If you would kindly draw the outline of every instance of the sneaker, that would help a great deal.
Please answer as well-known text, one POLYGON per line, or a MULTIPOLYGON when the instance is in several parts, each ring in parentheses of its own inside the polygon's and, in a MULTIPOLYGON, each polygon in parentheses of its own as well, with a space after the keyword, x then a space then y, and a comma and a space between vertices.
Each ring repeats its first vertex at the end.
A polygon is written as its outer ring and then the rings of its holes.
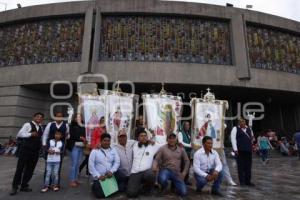
POLYGON ((42 193, 46 193, 49 189, 50 188, 46 186, 42 189, 41 190, 40 192, 42 193))
POLYGON ((230 186, 237 186, 237 185, 232 179, 229 183, 230 186))
POLYGON ((53 191, 57 192, 58 190, 59 192, 59 187, 58 186, 54 186, 53 189, 53 191))
POLYGON ((74 182, 78 185, 82 184, 80 183, 82 182, 76 181, 74 182))
POLYGON ((74 188, 78 186, 76 182, 70 182, 69 186, 70 184, 70 187, 72 187, 74 188))

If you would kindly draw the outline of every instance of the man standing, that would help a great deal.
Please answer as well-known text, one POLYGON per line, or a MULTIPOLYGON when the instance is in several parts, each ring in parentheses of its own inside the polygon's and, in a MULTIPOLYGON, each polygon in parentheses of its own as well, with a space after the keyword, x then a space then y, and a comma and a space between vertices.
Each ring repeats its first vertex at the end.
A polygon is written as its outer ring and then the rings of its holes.
MULTIPOLYGON (((69 134, 69 127, 67 123, 63 121, 63 113, 61 112, 56 112, 55 115, 55 121, 51 122, 48 123, 46 127, 43 135, 42 142, 45 154, 45 158, 47 159, 47 156, 50 145, 50 140, 56 139, 55 138, 55 134, 56 132, 60 132, 61 134, 61 139, 62 145, 63 145, 61 149, 60 162, 58 174, 58 187, 60 187, 60 180, 61 168, 63 160, 62 158, 64 153, 64 149, 65 141, 69 134)), ((50 178, 50 186, 52 180, 50 178)), ((46 168, 45 170, 45 175, 46 173, 46 168)))
POLYGON ((155 174, 152 170, 153 159, 158 150, 160 146, 156 144, 151 143, 148 139, 146 131, 144 129, 139 131, 138 136, 138 143, 134 144, 133 149, 133 162, 131 172, 131 174, 129 178, 127 190, 127 194, 128 198, 136 198, 140 191, 141 185, 144 193, 150 193, 154 186, 155 182, 155 174))
POLYGON ((212 149, 213 145, 213 139, 209 136, 205 136, 202 140, 203 147, 201 149, 197 150, 194 156, 193 165, 195 175, 197 190, 199 192, 201 192, 204 186, 209 182, 214 182, 212 188, 212 194, 218 196, 222 197, 223 196, 221 192, 220 191, 220 186, 222 182, 223 175, 222 170, 222 164, 218 154, 215 150, 212 149))
POLYGON ((187 154, 184 149, 177 146, 177 139, 176 134, 172 133, 167 136, 167 144, 161 147, 158 152, 154 160, 153 165, 153 171, 157 172, 159 169, 158 181, 161 187, 164 194, 168 185, 168 181, 171 181, 174 185, 179 196, 181 197, 185 197, 187 193, 187 189, 185 184, 184 179, 189 170, 190 162, 187 154), (182 171, 181 166, 184 166, 182 171))
POLYGON ((300 161, 300 130, 296 131, 296 132, 294 136, 294 139, 297 145, 298 155, 300 161))
POLYGON ((105 196, 100 183, 98 180, 103 181, 107 178, 111 178, 118 169, 120 165, 120 159, 116 150, 115 149, 110 147, 111 142, 111 138, 110 134, 106 133, 104 133, 101 137, 101 148, 92 150, 92 151, 89 158, 89 171, 92 176, 94 180, 92 187, 92 191, 96 198, 104 198, 105 196))
POLYGON ((253 135, 252 131, 248 126, 247 128, 245 119, 240 118, 242 119, 239 119, 239 125, 233 128, 231 132, 231 143, 237 159, 238 171, 239 181, 241 186, 245 185, 250 186, 254 186, 254 185, 251 181, 252 156, 252 145, 253 135))
POLYGON ((114 144, 113 146, 116 150, 117 151, 120 158, 120 166, 116 174, 116 176, 118 180, 119 191, 121 192, 125 192, 127 187, 128 182, 131 171, 133 159, 133 145, 137 142, 133 140, 127 140, 127 136, 126 132, 123 129, 119 131, 118 136, 118 144, 114 144))
POLYGON ((32 190, 28 184, 32 177, 35 168, 38 161, 40 149, 42 144, 41 142, 41 138, 43 134, 43 131, 41 126, 44 116, 42 113, 39 112, 34 114, 33 121, 24 124, 20 131, 18 132, 17 137, 21 142, 21 144, 19 147, 19 157, 16 170, 13 181, 12 186, 12 190, 9 195, 16 195, 18 190, 19 185, 21 185, 20 191, 25 192, 31 192, 32 190))

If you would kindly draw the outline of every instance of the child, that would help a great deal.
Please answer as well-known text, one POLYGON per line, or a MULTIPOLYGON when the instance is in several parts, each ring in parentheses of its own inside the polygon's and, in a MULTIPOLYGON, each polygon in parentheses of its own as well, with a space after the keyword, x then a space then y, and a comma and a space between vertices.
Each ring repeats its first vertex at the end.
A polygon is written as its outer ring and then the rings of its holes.
POLYGON ((263 132, 259 138, 258 136, 258 143, 257 141, 259 149, 263 164, 267 164, 268 160, 269 162, 268 156, 270 148, 271 149, 273 149, 272 145, 271 145, 266 133, 263 132))
POLYGON ((50 184, 49 186, 50 178, 51 177, 53 181, 53 191, 57 191, 59 190, 58 183, 59 176, 58 176, 60 164, 62 148, 63 145, 61 140, 62 134, 61 132, 57 131, 55 134, 55 139, 50 140, 50 142, 47 159, 46 174, 45 180, 44 187, 41 191, 43 193, 47 192, 49 190, 50 184))

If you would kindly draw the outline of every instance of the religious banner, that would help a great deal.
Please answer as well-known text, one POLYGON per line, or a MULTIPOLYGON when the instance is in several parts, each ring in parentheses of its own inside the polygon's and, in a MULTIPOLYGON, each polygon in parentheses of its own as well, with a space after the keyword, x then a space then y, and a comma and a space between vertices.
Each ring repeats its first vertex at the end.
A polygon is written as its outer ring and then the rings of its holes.
POLYGON ((91 136, 94 129, 95 128, 98 126, 100 118, 104 116, 105 116, 105 110, 106 112, 105 105, 105 98, 101 96, 95 95, 80 95, 81 104, 83 109, 85 126, 86 130, 86 138, 89 144, 90 144, 91 140, 91 136))
POLYGON ((192 99, 191 102, 193 112, 192 121, 192 141, 195 150, 200 148, 202 145, 202 140, 204 136, 208 136, 212 137, 213 141, 213 148, 218 149, 223 148, 224 138, 224 131, 225 127, 224 122, 226 108, 228 105, 228 101, 219 100, 215 100, 213 94, 208 91, 208 93, 204 97, 199 99, 195 98, 192 99))
POLYGON ((119 131, 123 129, 127 134, 128 139, 132 138, 131 137, 131 132, 133 127, 133 123, 135 115, 134 116, 135 107, 135 103, 137 100, 137 95, 120 92, 111 91, 107 90, 100 90, 100 94, 105 100, 105 109, 106 107, 105 119, 107 131, 111 136, 111 142, 113 143, 117 143, 117 136, 119 131))
POLYGON ((147 127, 149 131, 155 134, 155 139, 158 144, 162 145, 166 143, 167 136, 171 133, 179 133, 179 121, 181 116, 182 108, 182 102, 181 97, 168 95, 153 95, 147 94, 143 95, 144 109, 146 116, 146 121, 147 127))

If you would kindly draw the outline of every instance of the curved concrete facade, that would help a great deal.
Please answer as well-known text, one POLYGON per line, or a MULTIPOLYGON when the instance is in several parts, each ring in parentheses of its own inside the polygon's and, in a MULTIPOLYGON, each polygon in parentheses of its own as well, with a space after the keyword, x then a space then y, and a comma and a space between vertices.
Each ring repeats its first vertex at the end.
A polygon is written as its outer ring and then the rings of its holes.
MULTIPOLYGON (((218 6, 205 4, 161 1, 155 0, 98 0, 91 2, 73 2, 27 7, 0 13, 0 31, 12 24, 19 24, 50 19, 61 19, 76 16, 82 17, 84 22, 80 58, 80 62, 64 62, 42 63, 0 67, 0 94, 1 98, 0 105, 1 113, 0 130, 8 134, 7 127, 15 132, 25 119, 29 119, 29 114, 38 109, 22 104, 22 98, 48 103, 41 105, 45 112, 50 112, 47 106, 52 101, 48 94, 40 99, 38 92, 29 91, 22 86, 30 85, 49 84, 53 81, 58 80, 70 81, 75 83, 80 74, 106 74, 110 83, 119 80, 129 80, 136 83, 159 83, 163 82, 173 84, 210 85, 262 89, 300 93, 300 23, 295 21, 263 13, 229 7, 218 6), (101 41, 103 30, 103 17, 108 16, 144 16, 144 15, 152 17, 161 16, 176 17, 176 19, 187 18, 210 20, 224 22, 228 25, 229 34, 230 64, 218 64, 179 62, 165 62, 118 60, 113 61, 101 60, 101 41), (295 55, 288 64, 280 63, 284 70, 277 70, 259 69, 251 66, 249 46, 249 36, 247 36, 247 27, 253 24, 281 32, 291 38, 291 52, 295 55), (286 66, 295 68, 295 73, 285 72, 286 66), (28 115, 22 116, 20 111, 26 107, 28 115)), ((280 54, 278 62, 282 62, 283 58, 287 53, 285 52, 280 54)))
POLYGON ((99 0, 95 2, 78 2, 53 4, 29 7, 0 13, 0 24, 5 23, 10 23, 21 20, 25 22, 30 19, 55 17, 59 16, 66 17, 70 15, 84 15, 85 19, 81 63, 64 63, 40 64, 21 66, 12 66, 0 68, 0 81, 1 86, 19 85, 48 83, 54 80, 60 79, 64 80, 75 81, 78 75, 86 72, 95 73, 102 73, 108 75, 109 81, 124 80, 130 80, 134 82, 151 82, 182 83, 235 86, 300 92, 300 75, 277 71, 256 69, 249 66, 249 57, 247 49, 247 39, 245 31, 247 22, 279 28, 288 31, 298 32, 300 29, 300 23, 279 17, 252 11, 234 8, 203 4, 172 2, 129 0, 122 1, 112 0, 99 0), (132 13, 156 15, 193 16, 205 17, 228 20, 230 27, 230 45, 232 53, 232 66, 224 66, 207 64, 155 62, 111 62, 99 61, 99 55, 101 16, 107 14, 134 14, 132 13), (91 45, 91 34, 93 25, 95 29, 93 60, 89 62, 91 45), (34 72, 39 75, 33 79, 30 72, 34 72), (57 72, 65 75, 56 77, 57 72), (146 80, 141 75, 147 74, 146 80), (93 11, 96 16, 93 22, 93 11), (172 75, 167 76, 172 71, 172 75))

